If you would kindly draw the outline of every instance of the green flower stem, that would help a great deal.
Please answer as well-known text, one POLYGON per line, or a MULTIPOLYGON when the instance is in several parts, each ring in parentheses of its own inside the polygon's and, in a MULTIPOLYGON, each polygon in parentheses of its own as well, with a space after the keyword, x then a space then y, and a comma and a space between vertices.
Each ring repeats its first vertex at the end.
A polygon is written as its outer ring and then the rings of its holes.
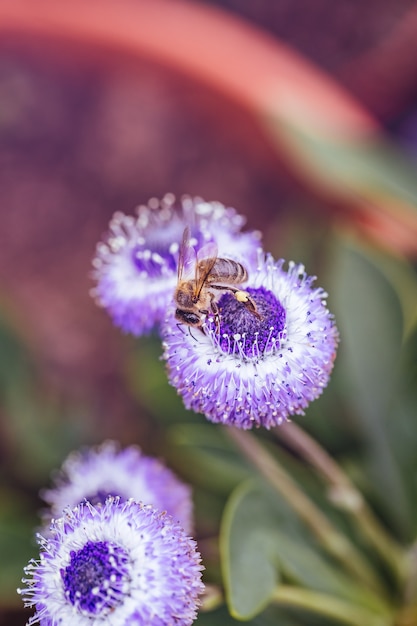
POLYGON ((330 487, 330 499, 335 505, 349 513, 355 522, 358 528, 393 570, 399 580, 403 581, 405 577, 406 561, 404 552, 391 536, 387 533, 366 503, 361 494, 341 468, 326 451, 311 437, 293 422, 289 422, 275 429, 275 433, 280 440, 285 442, 289 447, 315 468, 330 487))
POLYGON ((231 427, 225 430, 245 456, 251 463, 288 502, 312 531, 327 551, 358 579, 364 583, 367 587, 376 591, 380 594, 384 593, 381 583, 367 563, 349 540, 335 528, 316 506, 300 489, 289 475, 276 460, 251 433, 231 427))
POLYGON ((376 615, 366 610, 329 595, 309 590, 303 588, 284 585, 279 585, 274 594, 272 601, 279 605, 297 607, 312 612, 317 613, 330 618, 334 618, 342 623, 352 626, 391 626, 393 617, 376 615))

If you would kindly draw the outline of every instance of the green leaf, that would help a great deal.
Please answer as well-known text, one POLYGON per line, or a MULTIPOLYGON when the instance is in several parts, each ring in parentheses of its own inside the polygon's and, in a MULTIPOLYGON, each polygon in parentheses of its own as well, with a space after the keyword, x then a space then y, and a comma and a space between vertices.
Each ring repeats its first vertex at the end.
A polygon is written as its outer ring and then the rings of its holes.
POLYGON ((225 509, 221 528, 220 543, 224 583, 229 610, 234 617, 247 620, 263 610, 270 600, 281 577, 311 589, 339 597, 372 608, 380 608, 364 590, 325 559, 295 514, 281 498, 260 483, 253 481, 246 481, 234 491, 225 509))
POLYGON ((220 544, 224 581, 228 606, 232 615, 240 619, 249 619, 264 609, 270 601, 279 579, 277 564, 275 556, 275 543, 274 522, 270 507, 261 493, 253 488, 253 482, 248 482, 237 488, 230 498, 225 510, 221 529, 220 544))
POLYGON ((365 252, 354 245, 340 241, 336 255, 333 286, 330 292, 341 337, 340 355, 346 363, 349 381, 354 391, 351 397, 351 402, 367 422, 379 422, 386 413, 396 388, 396 371, 399 360, 402 336, 402 314, 397 294, 382 273, 365 252))
MULTIPOLYGON (((297 611, 293 609, 281 608, 272 605, 254 618, 246 622, 248 626, 340 626, 339 622, 330 621, 319 616, 313 616, 309 613, 297 611)), ((241 623, 241 620, 237 620, 231 616, 226 607, 223 606, 216 610, 209 612, 200 612, 193 626, 236 626, 241 623)))
POLYGON ((387 421, 387 430, 395 456, 398 460, 402 474, 402 480, 408 495, 408 501, 412 510, 413 523, 406 539, 408 541, 414 541, 417 527, 417 457, 416 453, 417 443, 417 326, 410 333, 405 344, 401 361, 400 374, 400 389, 387 421))
POLYGON ((399 200, 402 204, 404 223, 416 228, 417 183, 415 174, 416 166, 415 161, 408 155, 398 149, 393 142, 381 135, 364 140, 342 138, 318 131, 316 127, 306 124, 304 120, 285 120, 272 117, 263 120, 269 130, 271 137, 276 139, 281 147, 285 144, 290 154, 295 158, 300 169, 304 168, 308 171, 309 177, 342 195, 353 192, 369 198, 375 197, 380 199, 380 210, 394 215, 395 207, 385 203, 385 199, 399 200))
POLYGON ((394 456, 387 426, 387 422, 398 388, 398 372, 403 330, 403 319, 400 303, 395 289, 366 250, 353 243, 339 240, 333 271, 333 285, 329 290, 331 297, 331 307, 335 314, 341 337, 338 360, 344 382, 345 402, 354 410, 356 419, 366 443, 368 459, 368 470, 372 478, 379 497, 395 525, 403 530, 410 525, 410 509, 402 482, 398 463, 394 456))
POLYGON ((385 277, 397 294, 402 310, 404 330, 404 336, 407 337, 412 333, 416 326, 417 322, 417 277, 415 269, 404 259, 399 257, 395 257, 391 255, 375 249, 367 249, 367 254, 372 261, 378 268, 385 277))

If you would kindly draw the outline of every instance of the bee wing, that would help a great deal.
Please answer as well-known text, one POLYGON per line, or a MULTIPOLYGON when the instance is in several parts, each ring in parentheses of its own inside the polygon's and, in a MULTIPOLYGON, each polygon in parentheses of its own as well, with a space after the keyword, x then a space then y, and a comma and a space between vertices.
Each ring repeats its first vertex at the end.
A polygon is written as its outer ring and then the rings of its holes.
POLYGON ((209 242, 199 249, 197 256, 197 260, 195 268, 195 274, 196 296, 199 297, 202 289, 216 261, 218 252, 217 245, 215 242, 209 242))
POLYGON ((218 248, 216 243, 213 241, 205 244, 198 250, 197 255, 197 261, 200 262, 205 261, 209 259, 213 259, 216 260, 218 256, 218 248))
POLYGON ((179 249, 178 272, 178 281, 188 279, 194 278, 197 264, 197 257, 196 252, 190 242, 190 230, 188 226, 184 229, 182 241, 179 249))

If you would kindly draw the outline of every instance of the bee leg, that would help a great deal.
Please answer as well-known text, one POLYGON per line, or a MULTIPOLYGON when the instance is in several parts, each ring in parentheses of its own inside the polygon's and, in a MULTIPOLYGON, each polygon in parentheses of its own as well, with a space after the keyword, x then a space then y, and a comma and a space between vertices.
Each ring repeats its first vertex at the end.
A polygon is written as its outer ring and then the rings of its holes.
MULTIPOLYGON (((249 294, 249 293, 241 289, 235 288, 230 286, 210 284, 210 289, 216 289, 224 291, 228 291, 232 293, 238 302, 242 303, 248 310, 260 320, 264 317, 258 312, 256 304, 249 294)), ((212 294, 212 309, 213 307, 213 300, 214 294, 212 294)))
POLYGON ((260 320, 264 318, 258 311, 255 303, 247 291, 246 291, 229 286, 218 287, 214 285, 211 285, 212 288, 217 288, 229 291, 233 294, 237 301, 241 303, 254 315, 260 320))
MULTIPOLYGON (((182 327, 185 325, 181 323, 177 323, 176 325, 183 335, 187 335, 186 334, 182 327)), ((188 331, 188 333, 196 342, 197 340, 192 333, 191 330, 192 327, 189 325, 187 325, 188 331)))
POLYGON ((189 334, 193 339, 194 341, 198 341, 196 337, 192 334, 191 329, 193 327, 189 326, 188 325, 188 330, 189 334))
POLYGON ((212 314, 213 314, 216 326, 216 333, 219 334, 220 330, 220 316, 218 307, 216 302, 215 301, 215 295, 212 293, 210 293, 210 306, 212 314))
POLYGON ((257 309, 256 304, 249 294, 244 291, 238 291, 235 295, 236 299, 240 302, 242 302, 247 309, 261 321, 264 317, 259 313, 257 309))

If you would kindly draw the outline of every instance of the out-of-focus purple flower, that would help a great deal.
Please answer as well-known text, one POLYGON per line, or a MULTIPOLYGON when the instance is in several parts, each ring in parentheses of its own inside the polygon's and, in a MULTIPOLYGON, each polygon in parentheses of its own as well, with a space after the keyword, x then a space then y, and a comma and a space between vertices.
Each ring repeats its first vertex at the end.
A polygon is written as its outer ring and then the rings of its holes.
POLYGON ((283 261, 276 262, 269 255, 260 260, 258 269, 250 274, 245 290, 255 304, 258 316, 229 292, 224 292, 217 303, 219 316, 208 316, 201 329, 178 324, 172 311, 161 331, 164 341, 164 356, 167 362, 170 382, 183 398, 186 407, 202 413, 211 421, 248 429, 259 426, 270 428, 283 422, 291 415, 302 414, 309 403, 320 395, 327 384, 332 369, 338 342, 338 331, 324 301, 327 295, 321 288, 313 287, 314 278, 306 275, 303 266, 290 263, 287 272, 283 267, 283 261))
POLYGON ((131 446, 121 450, 116 442, 108 441, 98 447, 72 453, 63 464, 61 472, 55 476, 55 488, 41 491, 41 495, 50 506, 48 517, 60 517, 66 507, 74 507, 85 499, 94 504, 104 503, 108 496, 119 496, 122 501, 130 499, 146 504, 150 504, 160 511, 166 511, 176 520, 180 522, 186 532, 192 532, 192 516, 193 507, 190 487, 179 480, 170 469, 166 467, 157 459, 143 455, 138 447, 131 446))
POLYGON ((247 266, 255 265, 260 244, 260 234, 256 232, 241 233, 245 220, 233 208, 229 208, 218 202, 206 202, 200 198, 183 197, 179 203, 172 194, 167 194, 162 200, 152 199, 147 205, 139 206, 135 216, 129 216, 119 212, 114 215, 109 226, 109 232, 104 241, 98 244, 93 262, 96 285, 92 292, 96 302, 107 310, 116 326, 137 336, 147 333, 160 324, 172 299, 177 280, 177 269, 179 249, 185 227, 190 227, 193 244, 197 250, 206 243, 216 241, 219 253, 238 260, 244 260, 247 266))
POLYGON ((62 517, 52 522, 50 535, 47 539, 38 534, 37 540, 41 548, 39 560, 32 560, 25 569, 24 588, 19 590, 27 607, 36 607, 36 614, 28 621, 28 626, 38 623, 42 626, 160 626, 168 625, 188 626, 194 621, 202 590, 200 557, 195 543, 171 517, 148 506, 129 501, 121 503, 118 498, 108 498, 105 504, 95 507, 87 502, 66 511, 62 517))

